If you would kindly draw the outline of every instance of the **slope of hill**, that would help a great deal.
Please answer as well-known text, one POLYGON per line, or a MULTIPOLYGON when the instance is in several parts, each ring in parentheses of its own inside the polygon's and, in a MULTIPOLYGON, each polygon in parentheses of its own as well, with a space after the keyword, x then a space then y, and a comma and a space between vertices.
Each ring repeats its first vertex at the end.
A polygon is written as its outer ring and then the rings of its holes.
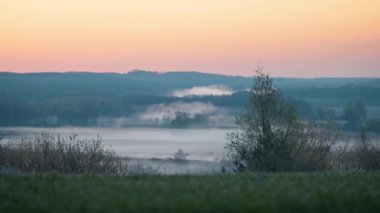
MULTIPOLYGON (((154 107, 159 108, 163 111, 154 113, 164 113, 167 118, 173 118, 175 112, 185 110, 192 109, 190 117, 207 112, 215 115, 221 113, 234 116, 240 113, 247 103, 247 94, 246 89, 253 83, 249 77, 230 76, 193 72, 173 72, 159 73, 136 70, 127 74, 109 73, 76 72, 56 73, 33 73, 21 74, 5 72, 0 72, 0 126, 17 125, 96 125, 98 118, 121 118, 139 116, 147 111, 151 114, 154 107), (180 91, 184 94, 190 94, 196 90, 198 95, 211 90, 217 90, 221 88, 226 89, 226 93, 221 92, 218 96, 207 96, 173 97, 174 93, 180 91), (204 107, 198 111, 193 109, 195 105, 204 107), (172 109, 173 105, 180 108, 172 109)), ((362 78, 322 78, 312 79, 290 78, 274 78, 275 83, 281 90, 285 96, 294 100, 302 115, 312 117, 325 108, 334 107, 339 112, 347 101, 360 101, 369 106, 373 112, 377 112, 378 106, 380 106, 380 79, 362 78)))

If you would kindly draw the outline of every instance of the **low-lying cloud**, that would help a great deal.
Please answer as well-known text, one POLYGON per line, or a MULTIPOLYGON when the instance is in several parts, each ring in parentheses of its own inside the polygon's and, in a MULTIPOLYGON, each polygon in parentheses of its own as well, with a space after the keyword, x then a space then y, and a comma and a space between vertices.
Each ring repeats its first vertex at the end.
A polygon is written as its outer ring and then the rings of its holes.
POLYGON ((139 115, 140 120, 163 121, 169 119, 174 119, 176 116, 176 112, 185 112, 190 116, 188 117, 193 117, 197 114, 206 114, 221 113, 222 110, 210 103, 194 102, 190 103, 178 102, 167 104, 158 104, 152 105, 144 112, 139 115))
POLYGON ((164 103, 151 105, 141 112, 128 117, 113 118, 101 117, 97 119, 97 126, 107 126, 120 127, 127 126, 162 125, 167 125, 171 123, 177 117, 176 113, 181 112, 185 113, 189 118, 193 118, 197 115, 202 115, 206 119, 204 124, 211 126, 231 126, 234 122, 234 117, 229 114, 229 110, 224 108, 215 106, 211 103, 203 102, 192 102, 188 103, 184 102, 176 102, 172 103, 164 103))
POLYGON ((172 93, 173 96, 176 97, 197 96, 211 96, 209 95, 218 96, 229 95, 233 94, 234 91, 231 88, 224 85, 212 85, 208 86, 199 86, 188 89, 177 90, 172 93))

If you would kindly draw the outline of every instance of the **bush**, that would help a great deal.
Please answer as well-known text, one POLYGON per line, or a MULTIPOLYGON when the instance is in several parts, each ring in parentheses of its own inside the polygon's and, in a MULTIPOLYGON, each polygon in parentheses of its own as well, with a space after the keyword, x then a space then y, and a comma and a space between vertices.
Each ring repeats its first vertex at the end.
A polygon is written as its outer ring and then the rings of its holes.
POLYGON ((371 170, 380 170, 380 149, 379 145, 375 143, 376 142, 370 140, 364 131, 362 131, 359 141, 355 150, 355 159, 356 163, 355 163, 358 168, 368 171, 371 170))
POLYGON ((174 159, 177 161, 183 162, 186 161, 189 154, 190 153, 186 153, 181 149, 179 149, 174 155, 174 159))
POLYGON ((98 135, 98 138, 89 140, 85 139, 78 139, 76 134, 66 138, 67 137, 54 136, 48 133, 43 133, 32 138, 24 138, 19 142, 0 146, 0 152, 1 156, 0 161, 0 167, 5 168, 18 170, 24 172, 51 172, 74 173, 121 173, 123 166, 121 160, 117 157, 114 151, 110 149, 106 149, 101 143, 101 139, 98 135))
POLYGON ((332 123, 322 123, 304 122, 304 131, 302 135, 299 136, 303 138, 301 146, 299 146, 294 155, 295 159, 293 169, 297 171, 318 171, 331 170, 335 169, 336 165, 346 151, 347 147, 346 139, 338 132, 332 131, 332 123))

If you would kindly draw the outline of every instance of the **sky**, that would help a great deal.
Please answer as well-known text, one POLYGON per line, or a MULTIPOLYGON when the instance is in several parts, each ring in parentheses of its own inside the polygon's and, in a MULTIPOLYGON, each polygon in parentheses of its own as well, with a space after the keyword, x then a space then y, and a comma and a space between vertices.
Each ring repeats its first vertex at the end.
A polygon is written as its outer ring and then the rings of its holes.
POLYGON ((265 71, 276 77, 380 77, 380 0, 209 0, 67 0, 63 1, 53 0, 0 0, 0 70, 15 72, 83 71, 124 73, 134 69, 157 71, 197 71, 222 74, 250 76, 259 63, 265 67, 265 71))

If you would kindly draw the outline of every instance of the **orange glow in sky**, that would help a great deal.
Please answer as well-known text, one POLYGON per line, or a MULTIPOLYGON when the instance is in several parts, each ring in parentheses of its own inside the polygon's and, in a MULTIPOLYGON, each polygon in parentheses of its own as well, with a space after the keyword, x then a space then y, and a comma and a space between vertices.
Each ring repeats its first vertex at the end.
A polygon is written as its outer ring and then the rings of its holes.
POLYGON ((75 71, 116 72, 125 72, 135 69, 162 71, 187 71, 191 70, 232 75, 250 75, 258 63, 263 64, 268 72, 275 76, 293 77, 350 76, 380 76, 380 0, 251 0, 106 0, 67 0, 63 1, 47 0, 0 0, 0 70, 18 72, 75 71))

